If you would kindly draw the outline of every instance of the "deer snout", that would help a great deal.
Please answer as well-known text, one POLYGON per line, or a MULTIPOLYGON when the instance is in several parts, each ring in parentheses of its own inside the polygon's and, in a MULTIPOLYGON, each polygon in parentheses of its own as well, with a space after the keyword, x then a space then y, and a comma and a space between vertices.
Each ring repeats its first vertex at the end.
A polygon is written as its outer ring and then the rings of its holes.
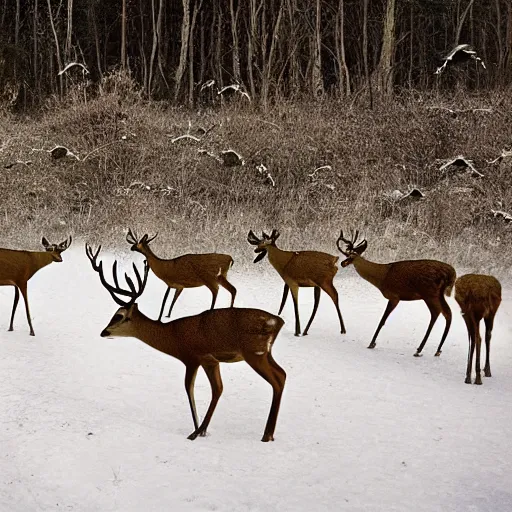
POLYGON ((108 329, 104 329, 101 333, 100 335, 102 338, 106 338, 111 337, 111 334, 109 330, 108 329))
POLYGON ((343 260, 340 265, 344 268, 351 264, 352 262, 352 258, 348 258, 344 260, 343 260))

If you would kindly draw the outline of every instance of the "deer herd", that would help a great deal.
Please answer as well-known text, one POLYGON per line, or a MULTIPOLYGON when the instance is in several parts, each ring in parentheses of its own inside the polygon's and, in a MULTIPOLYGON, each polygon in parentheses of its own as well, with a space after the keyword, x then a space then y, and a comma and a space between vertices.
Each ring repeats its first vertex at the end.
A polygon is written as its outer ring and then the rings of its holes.
MULTIPOLYGON (((187 254, 171 259, 163 259, 154 254, 149 244, 157 237, 146 234, 140 238, 130 229, 125 237, 132 249, 144 255, 145 259, 142 273, 133 262, 133 278, 125 272, 125 285, 121 286, 117 273, 117 260, 113 263, 111 280, 105 277, 102 261, 98 261, 101 245, 95 251, 89 244, 85 244, 86 253, 103 286, 120 307, 101 333, 101 337, 134 337, 150 346, 183 362, 185 366, 185 385, 194 427, 189 439, 205 435, 223 389, 219 363, 244 361, 272 386, 273 397, 262 441, 272 441, 287 374, 272 357, 272 347, 285 322, 280 317, 290 291, 293 299, 295 318, 295 336, 301 335, 298 303, 299 287, 314 287, 314 303, 311 316, 302 335, 307 335, 317 312, 322 289, 331 299, 337 311, 341 335, 346 331, 333 280, 338 270, 339 257, 316 251, 285 251, 276 246, 279 231, 273 230, 270 235, 263 232, 260 238, 249 230, 247 241, 255 247, 255 264, 268 255, 268 260, 285 282, 278 316, 259 309, 234 307, 237 290, 228 280, 227 275, 234 258, 225 254, 187 254), (205 286, 213 293, 210 309, 199 314, 162 323, 165 306, 171 287, 175 292, 167 316, 171 316, 172 309, 184 289, 205 286), (168 286, 156 321, 139 311, 136 301, 144 292, 150 270, 168 286), (194 396, 194 382, 199 367, 203 368, 211 386, 212 398, 203 421, 199 422, 194 396), (231 294, 231 308, 214 309, 220 285, 231 294)), ((344 268, 352 264, 359 275, 379 289, 388 302, 368 348, 375 348, 378 335, 390 314, 401 301, 423 300, 432 314, 426 332, 414 355, 419 358, 439 314, 445 317, 445 327, 435 356, 439 356, 451 325, 452 312, 445 298, 455 289, 455 300, 459 305, 468 331, 469 347, 465 382, 471 385, 472 363, 475 350, 475 384, 482 384, 480 362, 481 341, 479 323, 484 319, 486 354, 484 376, 491 377, 489 354, 494 318, 501 301, 501 285, 497 279, 489 275, 468 274, 456 279, 455 268, 443 262, 434 260, 406 260, 384 264, 372 262, 362 256, 368 246, 365 239, 359 240, 359 232, 352 232, 347 239, 342 230, 336 244, 344 258, 340 265, 344 268)), ((59 244, 52 244, 42 237, 43 251, 31 251, 0 249, 0 285, 14 286, 15 293, 9 327, 11 332, 20 292, 23 297, 31 336, 35 335, 30 316, 27 291, 28 280, 39 270, 53 262, 62 262, 62 253, 71 245, 72 237, 59 244)))

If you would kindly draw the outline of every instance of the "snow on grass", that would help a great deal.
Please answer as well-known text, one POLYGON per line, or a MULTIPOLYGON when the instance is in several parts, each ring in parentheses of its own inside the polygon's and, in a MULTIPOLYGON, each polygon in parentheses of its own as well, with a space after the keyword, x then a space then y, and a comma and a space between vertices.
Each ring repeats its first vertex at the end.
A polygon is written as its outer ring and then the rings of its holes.
MULTIPOLYGON (((467 344, 465 327, 453 297, 448 299, 455 317, 441 357, 433 357, 445 323, 440 317, 420 358, 412 357, 428 325, 429 313, 423 302, 400 303, 381 332, 375 350, 366 349, 387 303, 378 291, 347 268, 339 272, 335 282, 348 334, 340 335, 337 315, 329 298, 322 293, 319 311, 307 337, 295 338, 292 300, 287 303, 283 316, 286 322, 272 350, 276 360, 289 374, 273 443, 260 443, 271 401, 272 388, 245 363, 220 365, 225 389, 210 426, 208 437, 190 441, 185 438, 194 429, 184 388, 184 365, 134 339, 103 339, 98 336, 117 308, 91 268, 79 243, 63 254, 64 262, 46 267, 29 282, 29 295, 36 338, 29 337, 22 301, 15 318, 15 332, 6 332, 13 298, 12 287, 0 288, 0 511, 21 512, 45 510, 104 511, 204 511, 340 510, 349 511, 498 511, 512 508, 512 446, 510 439, 512 420, 512 392, 511 301, 505 287, 504 300, 496 318, 491 355, 492 377, 479 386, 464 384, 467 344)), ((250 274, 232 269, 230 278, 238 289, 236 305, 277 311, 283 283, 264 261, 250 274)), ((211 295, 206 288, 184 291, 173 310, 173 318, 197 313, 210 306, 211 295)), ((139 301, 141 311, 156 319, 166 286, 150 273, 146 291, 139 301)), ((209 384, 201 371, 196 382, 196 398, 201 417, 205 413, 210 396, 209 384)), ((307 322, 312 306, 312 290, 300 290, 302 328, 307 322)), ((229 306, 230 295, 221 289, 217 306, 229 306)), ((127 267, 133 252, 122 262, 127 267)))

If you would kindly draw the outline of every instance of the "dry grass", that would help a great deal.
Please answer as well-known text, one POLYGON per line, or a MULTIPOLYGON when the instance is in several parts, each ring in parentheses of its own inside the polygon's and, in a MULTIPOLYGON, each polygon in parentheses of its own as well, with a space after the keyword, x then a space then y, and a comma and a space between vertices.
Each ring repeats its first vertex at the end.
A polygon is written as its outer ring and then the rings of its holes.
POLYGON ((323 250, 336 254, 335 242, 340 228, 356 227, 365 231, 369 242, 368 257, 378 261, 423 257, 442 259, 467 269, 505 275, 511 264, 510 226, 491 217, 491 209, 512 209, 511 158, 492 165, 488 163, 511 145, 512 101, 507 93, 455 98, 410 95, 370 111, 363 106, 331 101, 307 104, 280 103, 268 112, 255 111, 242 101, 195 112, 142 101, 127 81, 113 77, 100 97, 86 101, 83 96, 70 97, 65 105, 48 105, 46 112, 28 119, 18 119, 0 110, 0 226, 4 246, 36 249, 42 234, 58 241, 71 234, 110 247, 123 247, 126 229, 133 226, 140 232, 159 232, 154 251, 168 257, 191 251, 216 251, 232 253, 238 264, 250 264, 253 255, 245 240, 248 230, 280 229, 282 248, 323 250), (458 172, 440 173, 440 161, 460 154, 472 159, 484 178, 458 172), (228 167, 199 148, 218 156, 222 150, 234 149, 244 157, 245 166, 228 167), (394 201, 387 195, 396 189, 406 192, 415 185, 427 194, 421 202, 394 201), (54 160, 46 151, 57 145, 66 146, 81 159, 54 160), (212 129, 198 142, 187 138, 173 143, 172 138, 188 133, 199 136, 198 129, 212 129), (262 163, 277 183, 273 188, 256 169, 262 163), (3 167, 18 161, 32 160, 32 164, 3 167))

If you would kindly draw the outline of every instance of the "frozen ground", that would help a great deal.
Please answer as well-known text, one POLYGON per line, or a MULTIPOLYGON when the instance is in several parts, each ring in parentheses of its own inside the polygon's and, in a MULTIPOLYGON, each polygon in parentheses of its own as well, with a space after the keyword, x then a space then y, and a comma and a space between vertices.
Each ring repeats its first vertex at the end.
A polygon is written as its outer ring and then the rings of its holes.
MULTIPOLYGON (((421 358, 411 357, 427 327, 429 312, 422 302, 402 303, 391 316, 373 351, 365 349, 386 305, 379 292, 348 269, 340 270, 336 282, 348 334, 340 336, 334 306, 323 293, 318 314, 307 338, 293 337, 293 311, 291 299, 283 312, 286 323, 274 347, 274 357, 289 374, 273 443, 260 443, 271 400, 271 388, 245 363, 221 365, 225 389, 209 429, 209 436, 192 442, 186 439, 193 427, 184 387, 184 365, 134 339, 105 340, 98 336, 117 308, 91 268, 77 242, 63 255, 65 262, 46 267, 28 283, 36 338, 30 337, 23 309, 18 309, 14 332, 7 333, 13 290, 0 286, 0 512, 63 511, 318 511, 507 511, 512 509, 512 304, 507 288, 496 320, 491 355, 492 377, 479 386, 464 384, 467 343, 464 324, 454 299, 449 299, 455 318, 441 358, 433 358, 445 322, 439 319, 421 358)), ((246 275, 234 266, 230 277, 238 289, 237 305, 277 311, 283 284, 275 272, 246 275)), ((210 295, 206 289, 186 290, 177 303, 172 317, 198 313, 210 304, 210 295)), ((165 287, 150 273, 147 290, 139 302, 141 311, 156 318, 165 287)), ((202 416, 211 396, 203 372, 196 382, 196 398, 202 416)), ((312 290, 303 290, 300 297, 303 328, 312 307, 312 290)), ((229 294, 220 291, 218 306, 229 305, 229 294)), ((268 261, 263 261, 256 269, 269 269, 268 261)))

